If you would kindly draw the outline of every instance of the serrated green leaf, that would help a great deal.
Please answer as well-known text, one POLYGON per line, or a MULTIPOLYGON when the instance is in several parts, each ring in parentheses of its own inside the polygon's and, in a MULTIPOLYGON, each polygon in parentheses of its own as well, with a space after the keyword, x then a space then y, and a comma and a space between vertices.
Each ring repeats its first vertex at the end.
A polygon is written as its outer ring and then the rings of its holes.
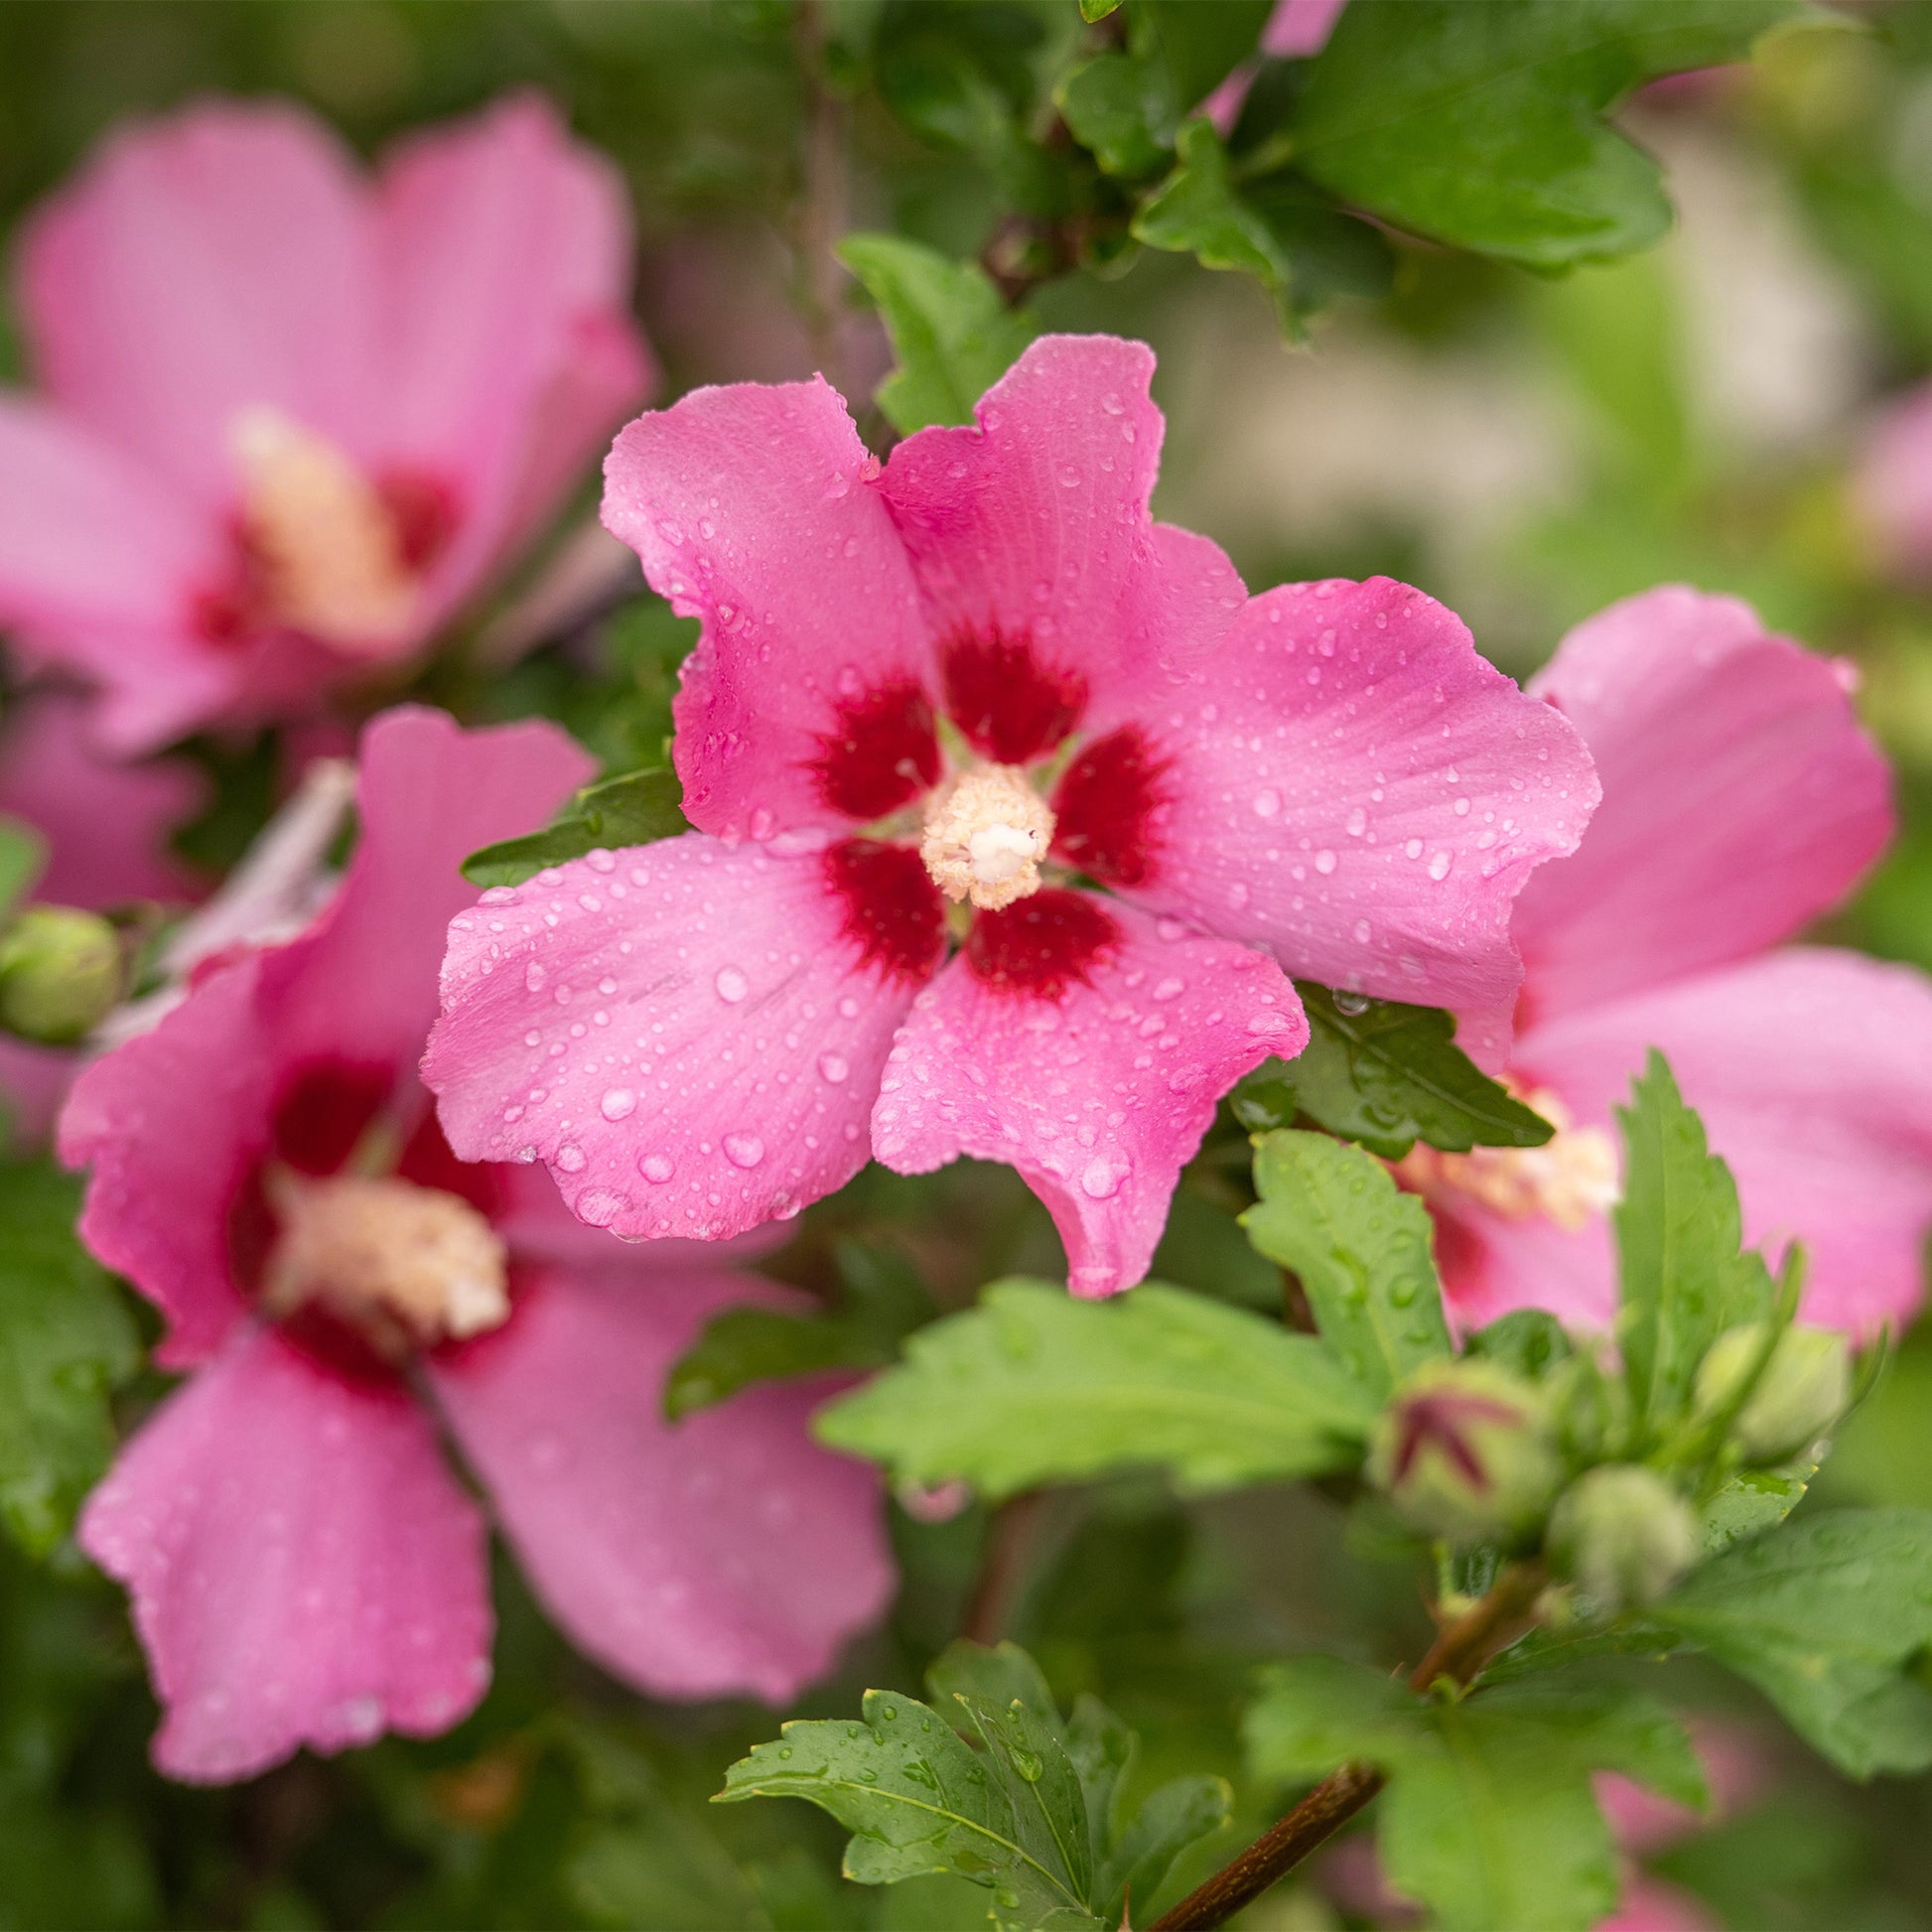
POLYGON ((1645 1072, 1633 1085, 1633 1105, 1617 1110, 1625 1144, 1623 1194, 1613 1212, 1619 1258, 1620 1308, 1616 1329, 1635 1411, 1655 1433, 1686 1413, 1699 1363, 1718 1334, 1733 1324, 1767 1318, 1774 1305, 1774 1288, 1759 1256, 1740 1252, 1741 1227, 1735 1186, 1727 1167, 1708 1150, 1702 1122, 1683 1101, 1664 1056, 1652 1049, 1645 1072))
POLYGON ((540 831, 481 848, 462 863, 463 877, 480 888, 516 886, 546 867, 564 864, 597 849, 621 849, 676 836, 689 829, 681 808, 681 785, 669 769, 653 768, 625 774, 584 789, 551 826, 540 831))
POLYGON ((1497 1362, 1526 1379, 1534 1382, 1574 1352, 1568 1335, 1558 1319, 1542 1309, 1521 1309, 1501 1317, 1468 1337, 1465 1353, 1497 1362))
POLYGON ((1464 1152, 1476 1146, 1535 1147, 1551 1139, 1552 1124, 1483 1074, 1453 1042, 1454 1020, 1446 1012, 1382 1000, 1338 1005, 1332 991, 1311 982, 1296 982, 1311 1027, 1309 1045, 1294 1061, 1269 1060, 1242 1081, 1231 1098, 1235 1114, 1252 1133, 1293 1125, 1298 1114, 1387 1159, 1401 1159, 1419 1140, 1444 1151, 1464 1152))
POLYGON ((777 1796, 801 1797, 831 1814, 853 1834, 844 1857, 844 1874, 859 1883, 882 1884, 929 1872, 944 1872, 1010 1890, 1025 1922, 1037 1922, 1056 1909, 1085 1914, 1085 1898, 1069 1889, 1064 1872, 1035 1861, 1024 1847, 1004 1786, 990 1777, 980 1758, 930 1706, 896 1693, 872 1690, 863 1699, 864 1722, 820 1721, 787 1723, 775 1743, 761 1744, 729 1768, 719 1802, 777 1796))
POLYGON ((80 1203, 80 1183, 45 1162, 0 1168, 0 1515, 17 1542, 33 1555, 45 1556, 67 1535, 78 1503, 106 1467, 115 1444, 107 1397, 139 1365, 140 1349, 132 1321, 110 1278, 81 1247, 73 1230, 80 1203))
POLYGON ((1089 24, 1096 23, 1114 13, 1123 4, 1123 0, 1077 0, 1082 20, 1089 24))
POLYGON ((1375 1405, 1322 1344, 1255 1314, 1158 1284, 1147 1284, 1107 1303, 1083 1303, 1044 1283, 1011 1280, 988 1287, 978 1308, 926 1327, 911 1339, 904 1362, 819 1412, 815 1431, 832 1447, 882 1462, 901 1481, 929 1484, 962 1477, 993 1499, 1046 1482, 1081 1479, 1111 1468, 1165 1464, 1186 1488, 1208 1489, 1344 1468, 1358 1460, 1375 1405))
POLYGON ((866 289, 881 311, 899 366, 875 391, 881 409, 902 435, 933 424, 963 425, 972 422, 974 405, 1038 333, 1028 314, 1007 309, 990 279, 975 263, 953 261, 924 245, 891 234, 859 233, 846 236, 835 251, 866 289))
POLYGON ((1429 1704, 1375 1671, 1325 1658, 1301 1658, 1272 1670, 1244 1725, 1256 1774, 1286 1781, 1313 1778, 1348 1760, 1369 1762, 1390 1778, 1378 1818, 1378 1851, 1392 1886, 1426 1905, 1447 1932, 1491 1932, 1499 1926, 1582 1932, 1613 1909, 1618 1889, 1615 1851, 1590 1787, 1593 1771, 1614 1769, 1688 1805, 1706 1801, 1699 1762, 1680 1726, 1651 1699, 1624 1691, 1585 1692, 1537 1683, 1499 1687, 1451 1704, 1429 1704))
POLYGON ((1421 1199, 1399 1190, 1383 1166, 1361 1150, 1316 1134, 1278 1129, 1258 1142, 1254 1168, 1259 1202, 1240 1218, 1259 1251, 1299 1275, 1322 1337, 1349 1372, 1379 1402, 1412 1368, 1450 1351, 1432 1246, 1433 1223, 1421 1199))
POLYGON ((1304 172, 1345 201, 1420 235, 1534 267, 1549 268, 1630 252, 1661 237, 1672 215, 1655 161, 1602 119, 1607 108, 1652 77, 1742 60, 1765 30, 1806 13, 1797 0, 1350 0, 1322 53, 1313 60, 1277 135, 1304 172))
POLYGON ((1743 1543, 1698 1570, 1650 1615, 1754 1684, 1808 1741, 1853 1777, 1932 1766, 1932 1695, 1902 1672, 1932 1641, 1932 1513, 1902 1510, 1837 1510, 1801 1519, 1773 1535, 1743 1543))
POLYGON ((47 841, 36 828, 25 821, 0 813, 0 919, 7 917, 27 897, 44 872, 47 858, 47 841))
POLYGON ((801 1315, 759 1306, 733 1307, 712 1317, 667 1374, 663 1397, 664 1415, 671 1421, 723 1401, 756 1382, 815 1374, 834 1367, 874 1368, 895 1360, 902 1337, 932 1317, 932 1303, 916 1273, 898 1254, 847 1239, 834 1244, 843 1290, 836 1310, 801 1315))
POLYGON ((1131 231, 1145 244, 1167 251, 1192 254, 1204 267, 1252 274, 1278 297, 1287 289, 1291 275, 1291 260, 1267 220, 1235 191, 1220 138, 1209 121, 1198 118, 1187 121, 1176 135, 1177 166, 1136 212, 1131 231))

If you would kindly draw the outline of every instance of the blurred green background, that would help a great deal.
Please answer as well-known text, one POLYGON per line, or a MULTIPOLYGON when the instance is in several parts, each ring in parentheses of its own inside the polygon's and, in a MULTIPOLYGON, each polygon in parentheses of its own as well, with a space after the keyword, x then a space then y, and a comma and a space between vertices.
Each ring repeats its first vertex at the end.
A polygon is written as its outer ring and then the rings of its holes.
MULTIPOLYGON (((1652 92, 1620 121, 1666 160, 1680 230, 1648 255, 1553 280, 1404 243, 1387 299, 1343 301, 1292 351, 1255 286, 1152 254, 1044 287, 1035 305, 1050 324, 1142 335, 1158 347, 1170 439, 1159 511, 1222 541, 1255 589, 1291 577, 1391 572, 1449 602, 1503 667, 1526 674, 1573 621, 1615 597, 1672 579, 1750 597, 1769 622, 1861 667, 1863 713, 1899 770, 1901 839, 1831 936, 1932 969, 1932 601, 1882 579, 1847 493, 1847 463, 1884 400, 1932 368, 1932 7, 1867 8, 1870 27, 1777 39, 1751 68, 1652 92)), ((145 1765, 154 1713, 117 1595, 73 1561, 38 1568, 0 1547, 0 1926, 945 1926, 977 1923, 982 1901, 944 1880, 864 1893, 837 1879, 837 1829, 803 1806, 705 1807, 724 1764, 773 1724, 752 1707, 646 1707, 568 1652, 501 1566, 496 1685, 479 1714, 448 1738, 297 1763, 231 1792, 169 1787, 145 1765)), ((801 104, 789 7, 758 0, 443 0, 442 4, 14 0, 0 7, 0 229, 10 225, 116 121, 208 91, 279 92, 310 102, 361 150, 519 85, 543 88, 627 172, 642 240, 635 298, 674 392, 701 380, 801 375, 827 340, 796 261, 801 104)), ((1309 1490, 1182 1506, 1150 1481, 1055 1496, 1010 1620, 1062 1696, 1095 1689, 1144 1732, 1146 1778, 1239 1766, 1233 1723, 1251 1664, 1295 1644, 1371 1655, 1420 1624, 1409 1572, 1344 1539, 1341 1510, 1309 1490)), ((1721 1710, 1757 1736, 1771 1774, 1744 1810, 1664 1856, 1660 1866, 1731 1927, 1932 1926, 1932 1779, 1847 1786, 1729 1688, 1673 1664, 1667 1688, 1690 1709, 1721 1710)), ((1009 1266, 1052 1266, 1051 1230, 1011 1173, 970 1167, 916 1183, 874 1174, 809 1216, 778 1271, 821 1286, 845 1237, 916 1259, 942 1306, 1009 1266)), ((643 598, 461 699, 482 713, 557 712, 618 768, 655 752, 685 626, 643 598)), ((903 0, 828 6, 830 73, 852 78, 852 226, 890 227, 968 254, 999 212, 997 190, 977 161, 915 142, 860 86, 866 47, 909 13, 903 0)), ((894 1514, 907 1585, 893 1622, 800 1710, 844 1714, 867 1682, 908 1686, 952 1632, 984 1525, 977 1509, 936 1527, 894 1514)), ((1932 1505, 1932 1347, 1911 1336, 1820 1485, 1836 1499, 1932 1505)), ((1203 1169, 1181 1196, 1158 1273, 1216 1293, 1273 1297, 1203 1169)), ((226 748, 222 806, 193 837, 209 861, 231 858, 267 809, 269 753, 226 748)), ((1076 29, 1071 2, 958 4, 1023 66, 1076 29)), ((1320 1868, 1255 1907, 1246 1923, 1284 1929, 1352 1923, 1320 1868)), ((830 327, 849 373, 881 373, 885 348, 858 301, 830 327)), ((1268 1818, 1272 1792, 1247 1789, 1233 1829, 1194 1862, 1195 1875, 1268 1818)), ((0 377, 32 379, 0 311, 0 377)))

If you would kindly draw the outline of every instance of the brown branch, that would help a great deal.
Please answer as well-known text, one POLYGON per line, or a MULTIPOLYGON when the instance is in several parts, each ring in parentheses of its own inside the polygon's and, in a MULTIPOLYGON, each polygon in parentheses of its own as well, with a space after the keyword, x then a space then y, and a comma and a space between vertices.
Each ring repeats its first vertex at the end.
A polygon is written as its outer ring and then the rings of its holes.
POLYGON ((1005 1635, 1022 1592, 1028 1561, 1035 1544, 1046 1498, 1042 1491, 1024 1491, 995 1508, 988 1521, 978 1570, 961 1619, 960 1636, 979 1644, 993 1646, 1005 1635))
MULTIPOLYGON (((1370 1765, 1351 1761, 1330 1774, 1290 1813, 1151 1926, 1148 1932, 1209 1932, 1270 1888, 1365 1807, 1384 1786, 1384 1774, 1370 1765)), ((1422 1695, 1443 1679, 1465 1688, 1492 1658, 1531 1626, 1545 1579, 1541 1564, 1510 1564, 1490 1591, 1466 1613, 1444 1626, 1430 1650, 1408 1679, 1411 1688, 1422 1695)))

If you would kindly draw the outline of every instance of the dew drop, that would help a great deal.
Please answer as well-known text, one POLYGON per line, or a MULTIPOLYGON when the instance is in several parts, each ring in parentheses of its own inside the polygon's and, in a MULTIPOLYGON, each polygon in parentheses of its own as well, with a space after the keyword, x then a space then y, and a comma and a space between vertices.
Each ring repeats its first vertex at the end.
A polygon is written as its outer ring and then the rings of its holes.
POLYGON ((582 1171, 586 1165, 587 1158, 582 1148, 573 1143, 566 1143, 559 1147, 555 1157, 556 1165, 566 1173, 576 1173, 582 1171))
POLYGON ((1345 1016, 1354 1017, 1365 1013, 1372 1003, 1369 997, 1360 993, 1336 989, 1332 996, 1334 1008, 1345 1016))
POLYGON ((525 968, 524 983, 527 990, 533 993, 541 991, 547 980, 547 972, 540 963, 533 961, 525 968))
POLYGON ((719 970, 715 978, 714 985, 719 998, 728 1004, 735 1005, 744 1001, 749 991, 749 983, 744 973, 735 967, 728 966, 719 970))
POLYGON ((1090 1162, 1080 1175, 1080 1184, 1083 1192, 1092 1199, 1101 1200, 1112 1198, 1118 1191, 1129 1171, 1126 1163, 1102 1157, 1090 1162))
POLYGON ((623 1087, 612 1087, 603 1094, 600 1104, 600 1110, 606 1119, 614 1122, 622 1120, 633 1112, 637 1103, 637 1096, 633 1090, 623 1087))
POLYGON ((1337 856, 1333 850, 1324 848, 1316 853, 1314 862, 1316 871, 1324 875, 1332 874, 1336 868, 1337 856))
POLYGON ((722 1145, 728 1158, 737 1167, 747 1170, 756 1168, 763 1159, 765 1150, 761 1139, 753 1134, 737 1133, 724 1135, 722 1145))
POLYGON ((674 1163, 666 1156, 660 1153, 651 1153, 641 1157, 637 1165, 640 1172, 645 1178, 655 1184, 663 1184, 671 1179, 675 1172, 674 1163))
POLYGON ((848 1078, 850 1070, 848 1061, 839 1054, 828 1052, 820 1056, 817 1063, 819 1073, 829 1084, 840 1085, 848 1078))
POLYGON ((1251 801, 1254 812, 1263 819, 1272 819, 1280 813, 1282 806, 1282 799, 1279 791, 1271 787, 1259 791, 1251 801))
POLYGON ((1427 867, 1428 874, 1432 880, 1439 882, 1445 879, 1450 869, 1451 860, 1449 851, 1438 851, 1431 858, 1427 867))

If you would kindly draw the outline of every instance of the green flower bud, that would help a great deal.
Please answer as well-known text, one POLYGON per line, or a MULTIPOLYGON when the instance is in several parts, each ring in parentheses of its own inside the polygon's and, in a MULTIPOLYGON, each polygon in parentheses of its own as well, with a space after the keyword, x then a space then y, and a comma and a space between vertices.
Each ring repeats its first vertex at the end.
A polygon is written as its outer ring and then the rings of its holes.
POLYGON ((1412 1374, 1396 1390, 1374 1429, 1367 1473, 1411 1523, 1457 1546, 1517 1542, 1537 1527, 1562 1481, 1562 1466, 1551 1434, 1546 1406, 1538 1388, 1494 1363, 1467 1359, 1430 1363, 1412 1374))
MULTIPOLYGON (((1781 1334, 1751 1393, 1731 1425, 1731 1436, 1749 1461, 1765 1465, 1783 1462, 1811 1444, 1843 1414, 1851 1398, 1850 1352, 1843 1335, 1821 1328, 1792 1325, 1781 1334)), ((1696 1409, 1707 1420, 1723 1412, 1734 1399, 1763 1350, 1767 1336, 1766 1324, 1753 1323, 1731 1328, 1719 1337, 1700 1364, 1696 1382, 1696 1409)))
POLYGON ((123 957, 120 941, 112 926, 93 913, 57 905, 35 904, 25 909, 0 940, 0 1030, 47 1044, 68 1044, 79 1040, 114 1007, 122 993, 123 957))
POLYGON ((1558 1570, 1571 1577, 1588 1596, 1608 1606, 1640 1606, 1660 1598, 1695 1564, 1699 1551, 1698 1520, 1684 1499, 1656 1472, 1639 1464, 1607 1464, 1590 1470, 1574 1482, 1558 1501, 1549 1521, 1548 1550, 1558 1570))

